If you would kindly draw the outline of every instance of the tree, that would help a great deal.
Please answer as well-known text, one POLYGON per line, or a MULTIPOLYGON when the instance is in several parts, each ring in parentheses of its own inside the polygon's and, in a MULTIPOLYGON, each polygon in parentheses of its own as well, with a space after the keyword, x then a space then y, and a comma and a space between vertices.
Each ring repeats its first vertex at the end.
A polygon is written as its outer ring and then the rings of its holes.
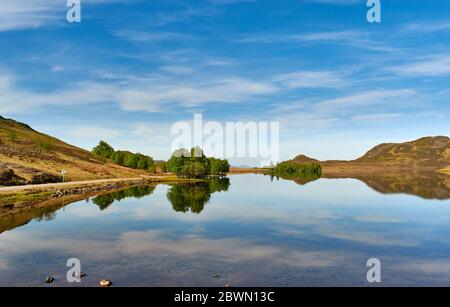
POLYGON ((175 175, 180 175, 182 169, 186 161, 190 155, 189 156, 189 152, 185 149, 181 149, 179 150, 178 150, 173 153, 171 158, 167 161, 166 166, 166 170, 169 172, 177 174, 175 175))
POLYGON ((181 176, 189 178, 200 178, 204 177, 208 175, 207 171, 205 167, 202 163, 189 161, 182 168, 180 174, 181 176))
POLYGON ((114 152, 114 148, 104 141, 100 141, 98 145, 97 146, 93 148, 92 152, 97 156, 107 159, 110 159, 111 156, 114 152))
POLYGON ((110 159, 115 163, 122 166, 124 165, 124 161, 125 155, 122 151, 116 151, 111 155, 110 159))
POLYGON ((227 160, 222 160, 214 158, 207 158, 199 147, 195 147, 190 150, 182 149, 176 150, 166 164, 166 171, 174 173, 178 176, 181 176, 189 178, 199 178, 211 175, 224 175, 229 172, 230 165, 227 160))
POLYGON ((154 160, 151 157, 139 154, 136 155, 139 157, 139 158, 137 166, 138 169, 146 170, 151 172, 155 172, 156 168, 154 164, 154 160))
POLYGON ((124 161, 124 166, 135 169, 137 169, 138 164, 139 160, 139 157, 136 155, 131 153, 127 153, 125 156, 124 161))
POLYGON ((138 160, 137 167, 138 169, 147 170, 149 166, 149 162, 147 157, 143 156, 144 155, 137 154, 138 160))
POLYGON ((224 175, 228 173, 230 169, 230 166, 227 160, 222 160, 214 158, 209 158, 211 170, 211 175, 220 175, 220 176, 224 175))

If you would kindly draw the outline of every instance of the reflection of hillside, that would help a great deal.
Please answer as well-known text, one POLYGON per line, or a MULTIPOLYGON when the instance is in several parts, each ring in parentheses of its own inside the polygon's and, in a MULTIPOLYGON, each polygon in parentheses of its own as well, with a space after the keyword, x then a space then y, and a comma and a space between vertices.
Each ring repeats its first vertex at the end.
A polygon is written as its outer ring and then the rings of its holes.
POLYGON ((46 220, 50 220, 54 219, 57 210, 65 205, 56 205, 52 207, 44 207, 36 208, 32 210, 24 210, 12 213, 0 213, 0 234, 6 231, 28 224, 30 221, 35 220, 39 221, 46 220))
POLYGON ((437 199, 441 200, 450 199, 450 176, 442 173, 430 172, 424 172, 402 171, 404 172, 380 173, 382 172, 370 173, 360 173, 356 172, 352 173, 348 173, 344 176, 341 174, 337 174, 325 173, 323 177, 326 178, 354 178, 362 181, 370 187, 378 192, 385 194, 395 194, 400 193, 418 196, 425 199, 437 199))
POLYGON ((140 186, 112 192, 103 192, 103 194, 98 195, 99 192, 94 192, 86 194, 77 194, 69 195, 59 198, 54 198, 47 200, 34 203, 32 206, 26 206, 15 208, 0 208, 0 234, 18 227, 23 226, 33 221, 46 221, 53 220, 56 216, 56 212, 67 205, 95 196, 95 203, 101 208, 105 209, 116 200, 120 200, 124 198, 131 197, 139 198, 151 194, 154 190, 156 186, 140 186))
POLYGON ((30 206, 8 209, 9 208, 0 209, 0 234, 18 227, 25 225, 34 220, 39 221, 48 221, 54 219, 56 216, 56 211, 64 207, 68 204, 79 201, 87 197, 84 195, 70 195, 61 198, 57 198, 38 202, 30 206))
POLYGON ((280 178, 286 180, 291 180, 295 182, 300 185, 305 185, 309 183, 317 180, 321 178, 321 176, 313 174, 305 174, 301 176, 296 175, 294 176, 282 175, 284 176, 275 176, 271 174, 266 174, 264 175, 268 175, 271 177, 271 181, 276 180, 274 179, 279 180, 280 178))

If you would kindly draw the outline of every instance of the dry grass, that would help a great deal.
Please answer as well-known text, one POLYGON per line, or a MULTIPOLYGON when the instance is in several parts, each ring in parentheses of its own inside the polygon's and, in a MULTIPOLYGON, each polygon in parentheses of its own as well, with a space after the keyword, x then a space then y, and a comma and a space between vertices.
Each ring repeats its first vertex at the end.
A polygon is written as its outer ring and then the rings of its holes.
POLYGON ((16 174, 28 180, 35 174, 39 172, 43 172, 59 176, 63 169, 68 172, 68 180, 73 181, 102 179, 119 178, 131 178, 149 175, 145 171, 129 169, 108 162, 102 161, 88 151, 68 144, 50 136, 38 132, 23 124, 10 120, 0 119, 0 161, 6 164, 15 171, 16 174))
POLYGON ((267 172, 270 169, 264 168, 231 168, 229 174, 251 174, 258 173, 258 174, 267 172))

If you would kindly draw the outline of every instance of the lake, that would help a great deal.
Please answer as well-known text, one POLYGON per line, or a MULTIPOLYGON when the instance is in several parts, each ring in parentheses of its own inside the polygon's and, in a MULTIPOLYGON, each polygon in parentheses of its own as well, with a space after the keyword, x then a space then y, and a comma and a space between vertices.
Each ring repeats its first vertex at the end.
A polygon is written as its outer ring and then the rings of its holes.
MULTIPOLYGON (((428 192, 422 181, 408 181, 407 188, 400 182, 382 180, 365 182, 355 179, 320 179, 309 182, 297 182, 252 174, 230 176, 228 180, 215 180, 208 184, 161 185, 129 189, 65 205, 58 209, 26 213, 31 217, 28 223, 12 215, 0 223, 4 227, 0 236, 0 286, 45 286, 45 276, 53 276, 57 280, 50 286, 97 286, 101 279, 111 279, 116 286, 284 286, 375 286, 367 282, 367 259, 378 258, 382 266, 382 286, 450 286, 450 197, 445 183, 436 191, 428 192), (86 275, 80 284, 69 284, 66 280, 66 263, 69 258, 78 258, 86 275)), ((430 190, 437 186, 432 184, 430 190)))

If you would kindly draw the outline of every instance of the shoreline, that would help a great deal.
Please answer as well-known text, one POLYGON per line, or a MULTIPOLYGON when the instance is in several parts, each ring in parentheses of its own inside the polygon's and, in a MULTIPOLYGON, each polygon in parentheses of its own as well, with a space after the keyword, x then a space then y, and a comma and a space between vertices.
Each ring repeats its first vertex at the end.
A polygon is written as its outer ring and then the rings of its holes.
POLYGON ((0 187, 0 209, 9 210, 26 207, 30 207, 34 204, 51 200, 61 200, 69 196, 79 196, 81 199, 87 197, 104 193, 105 194, 119 190, 137 186, 166 183, 200 182, 203 179, 185 179, 170 175, 171 176, 159 176, 136 178, 110 179, 100 180, 71 182, 48 184, 19 186, 5 187, 0 187))

